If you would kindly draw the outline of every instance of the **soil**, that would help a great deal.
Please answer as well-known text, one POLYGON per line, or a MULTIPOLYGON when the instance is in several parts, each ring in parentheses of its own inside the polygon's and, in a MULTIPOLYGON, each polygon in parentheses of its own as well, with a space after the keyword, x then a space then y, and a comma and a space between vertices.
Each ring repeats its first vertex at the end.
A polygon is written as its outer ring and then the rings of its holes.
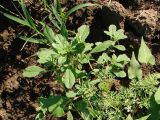
MULTIPOLYGON (((22 77, 22 72, 25 67, 29 65, 37 64, 35 57, 31 57, 41 46, 29 43, 21 50, 24 42, 20 40, 16 37, 19 33, 26 35, 30 35, 32 31, 28 31, 28 29, 13 22, 7 19, 0 15, 0 80, 0 91, 1 95, 0 100, 0 119, 5 120, 34 120, 36 113, 36 109, 38 105, 38 97, 43 96, 48 96, 52 92, 57 93, 62 91, 58 85, 54 82, 54 78, 47 77, 47 75, 42 78, 31 79, 27 79, 22 77)), ((142 66, 144 74, 148 74, 154 72, 160 72, 160 0, 112 0, 111 4, 108 0, 99 0, 95 2, 103 6, 90 7, 79 10, 73 14, 68 18, 67 24, 67 28, 74 31, 82 24, 86 24, 90 25, 91 32, 88 38, 89 42, 103 41, 108 38, 102 32, 107 29, 110 24, 115 24, 119 28, 123 28, 128 38, 123 44, 127 47, 128 51, 127 55, 131 55, 133 48, 138 48, 140 41, 142 35, 147 42, 156 58, 156 65, 152 67, 144 65, 142 66)), ((26 0, 26 4, 29 10, 36 20, 44 18, 47 14, 38 0, 26 0)), ((69 8, 77 4, 82 3, 82 1, 78 0, 63 0, 62 5, 69 8)), ((2 5, 12 11, 17 12, 13 4, 12 0, 5 1, 0 1, 0 5, 2 5)), ((45 120, 53 120, 57 119, 48 115, 45 120)), ((120 83, 115 82, 114 85, 118 87, 120 83)), ((89 0, 89 2, 94 2, 91 0, 89 0)))

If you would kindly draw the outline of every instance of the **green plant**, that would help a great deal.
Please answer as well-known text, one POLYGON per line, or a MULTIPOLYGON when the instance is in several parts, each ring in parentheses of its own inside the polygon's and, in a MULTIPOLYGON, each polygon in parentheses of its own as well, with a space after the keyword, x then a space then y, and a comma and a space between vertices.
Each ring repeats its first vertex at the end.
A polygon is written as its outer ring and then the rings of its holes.
MULTIPOLYGON (((70 40, 60 34, 52 33, 54 40, 52 43, 52 48, 49 49, 45 48, 40 49, 37 53, 39 63, 48 68, 47 70, 36 68, 40 71, 34 71, 35 66, 31 66, 25 69, 23 73, 23 77, 34 77, 38 75, 37 72, 42 75, 42 72, 48 72, 52 73, 57 80, 64 85, 65 92, 65 96, 53 95, 47 98, 40 98, 40 106, 39 113, 36 118, 39 119, 43 117, 48 112, 58 117, 64 116, 67 111, 67 115, 73 119, 72 112, 76 110, 83 119, 91 119, 95 118, 100 119, 118 119, 120 118, 125 119, 128 113, 132 113, 133 116, 137 114, 137 106, 142 109, 144 107, 148 110, 149 100, 151 96, 155 91, 157 87, 153 87, 158 84, 154 77, 147 80, 142 80, 142 72, 140 69, 140 64, 136 59, 134 53, 133 54, 131 60, 124 54, 116 55, 114 53, 116 49, 123 51, 125 50, 125 47, 121 45, 117 45, 118 41, 127 37, 123 35, 122 30, 117 30, 122 32, 115 33, 117 32, 114 25, 109 26, 109 31, 104 31, 110 36, 111 40, 105 41, 102 43, 96 43, 94 48, 94 43, 87 43, 85 40, 89 34, 89 27, 83 24, 78 30, 74 38, 70 40), (128 71, 129 78, 132 79, 129 89, 121 87, 119 91, 112 92, 110 91, 115 77, 126 77, 126 73, 123 68, 130 62, 130 65, 128 71), (98 52, 102 53, 97 60, 92 55, 98 52), (89 71, 83 68, 87 64, 90 66, 89 71), (133 99, 138 100, 138 103, 133 103, 133 99), (103 44, 107 45, 102 50, 103 44), (52 99, 58 102, 52 102, 51 103, 52 99), (129 111, 133 108, 133 112, 129 111), (123 111, 127 111, 124 114, 123 111), (151 87, 146 87, 149 85, 151 87), (33 74, 29 73, 33 72, 33 74), (104 44, 109 43, 111 44, 104 44)), ((141 50, 146 48, 141 43, 141 50)))
MULTIPOLYGON (((43 72, 51 72, 59 82, 63 84, 66 89, 66 96, 52 96, 48 98, 44 98, 40 99, 42 107, 39 116, 43 114, 47 111, 51 112, 55 116, 59 117, 64 115, 64 110, 69 112, 69 108, 73 108, 70 110, 74 110, 74 106, 76 104, 74 99, 78 97, 82 99, 81 101, 85 103, 88 106, 85 111, 88 111, 88 115, 83 115, 87 113, 85 113, 80 110, 77 110, 84 119, 88 118, 86 117, 92 118, 97 117, 101 117, 100 114, 93 115, 90 113, 97 110, 92 108, 92 104, 89 100, 93 98, 93 96, 98 96, 91 92, 96 91, 98 89, 94 86, 98 83, 104 80, 109 78, 109 73, 112 78, 115 76, 122 77, 126 75, 123 71, 124 66, 128 63, 129 59, 126 55, 120 55, 117 57, 114 53, 112 57, 107 56, 107 54, 100 56, 97 60, 92 57, 92 54, 100 51, 98 47, 101 49, 101 44, 97 45, 92 49, 93 43, 89 43, 85 42, 85 40, 89 34, 89 26, 84 25, 79 28, 76 35, 73 39, 69 40, 64 36, 60 34, 56 34, 52 32, 52 37, 55 39, 52 42, 52 48, 48 49, 46 48, 40 49, 37 53, 39 63, 49 68, 49 71, 43 69, 38 67, 32 66, 27 67, 24 71, 23 74, 24 77, 34 77, 43 72), (44 102, 52 98, 56 98, 59 97, 64 100, 71 101, 66 105, 61 105, 66 102, 56 103, 51 103, 47 107, 44 102), (91 70, 88 72, 83 68, 84 64, 88 64, 91 70), (50 109, 57 104, 63 107, 63 113, 61 108, 50 109), (100 70, 102 74, 97 74, 95 70, 100 70), (91 74, 94 75, 93 79, 91 74), (102 69, 98 68, 102 66, 102 69), (46 110, 44 113, 44 108, 46 110), (36 68, 36 72, 34 71, 36 68), (95 81, 94 79, 97 77, 95 81), (71 89, 71 91, 67 90, 71 89), (44 101, 41 99, 45 99, 44 101), (93 63, 92 65, 91 60, 93 63)), ((113 43, 107 48, 102 50, 101 51, 105 51, 109 53, 113 53, 116 47, 121 45, 115 45, 118 40, 126 38, 127 37, 121 37, 113 39, 112 36, 116 34, 113 33, 109 42, 113 43)), ((111 31, 110 29, 108 33, 112 32, 116 32, 116 30, 111 31)), ((110 28, 113 27, 115 25, 111 25, 110 28)), ((123 35, 123 32, 119 33, 123 35)), ((109 41, 104 41, 107 42, 109 41)))
POLYGON ((41 67, 33 65, 34 66, 28 66, 23 72, 23 76, 31 78, 47 73, 55 78, 65 91, 58 95, 54 93, 47 97, 39 97, 40 106, 37 109, 38 113, 35 119, 38 120, 42 120, 48 112, 56 117, 66 116, 67 120, 73 120, 74 116, 73 113, 78 113, 81 118, 85 120, 90 120, 95 119, 99 120, 106 119, 114 120, 121 119, 135 119, 139 118, 145 120, 148 118, 154 118, 155 113, 157 115, 160 114, 153 110, 160 110, 154 106, 159 104, 159 89, 157 89, 159 74, 153 74, 143 78, 142 71, 140 68, 140 64, 148 64, 155 65, 155 59, 150 50, 147 46, 142 38, 137 61, 134 51, 130 60, 125 53, 119 55, 116 50, 123 52, 126 50, 125 46, 119 44, 119 41, 127 38, 122 29, 117 30, 116 25, 110 25, 108 31, 103 32, 111 38, 103 42, 91 43, 87 43, 86 39, 89 34, 89 26, 85 25, 79 27, 74 37, 69 37, 68 31, 65 25, 67 17, 76 10, 90 5, 92 4, 82 4, 77 6, 66 12, 61 7, 59 0, 54 0, 54 6, 45 0, 43 0, 45 8, 50 14, 49 19, 60 32, 56 33, 47 25, 43 21, 38 23, 42 25, 43 31, 38 30, 37 25, 29 14, 22 0, 20 2, 25 18, 16 17, 6 13, 0 12, 5 16, 24 25, 29 27, 34 30, 36 35, 40 35, 41 39, 34 38, 33 36, 29 38, 25 37, 20 37, 23 39, 30 42, 44 44, 48 44, 49 48, 42 48, 35 54, 39 57, 37 61, 41 66, 41 67), (119 78, 130 79, 129 87, 121 87, 119 78), (156 104, 150 106, 150 99, 154 94, 156 104), (143 110, 143 109, 152 111, 148 114, 144 114, 138 110, 143 110), (94 54, 99 54, 98 58, 94 58, 94 54), (128 68, 128 74, 125 69, 125 68, 128 68))

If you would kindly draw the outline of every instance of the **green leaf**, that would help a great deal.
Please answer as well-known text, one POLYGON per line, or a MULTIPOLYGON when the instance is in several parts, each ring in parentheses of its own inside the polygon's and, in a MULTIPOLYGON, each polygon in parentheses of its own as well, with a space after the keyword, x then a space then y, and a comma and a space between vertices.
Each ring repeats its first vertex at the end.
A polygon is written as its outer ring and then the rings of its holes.
POLYGON ((99 89, 106 92, 109 92, 111 88, 111 84, 109 80, 107 80, 100 82, 98 85, 99 89))
POLYGON ((62 20, 54 6, 53 5, 51 6, 52 10, 53 13, 60 25, 64 24, 63 23, 62 20))
POLYGON ((36 115, 35 120, 43 120, 45 116, 46 115, 42 112, 40 112, 36 115))
POLYGON ((34 77, 41 74, 43 72, 45 72, 45 69, 42 68, 37 66, 30 66, 26 68, 25 69, 23 72, 23 76, 26 77, 34 77))
POLYGON ((127 37, 128 36, 124 35, 124 30, 123 29, 119 29, 118 32, 117 30, 114 36, 114 40, 115 40, 118 41, 116 40, 126 39, 127 37))
POLYGON ((114 25, 110 25, 109 27, 109 31, 104 31, 104 33, 105 33, 111 37, 112 39, 113 34, 114 36, 117 29, 118 28, 114 25))
POLYGON ((45 39, 39 39, 30 37, 30 38, 23 36, 18 37, 22 40, 24 40, 24 41, 38 44, 47 44, 47 40, 45 39))
POLYGON ((113 71, 113 72, 117 77, 121 77, 122 78, 126 77, 126 73, 123 71, 119 70, 115 71, 117 70, 113 71))
POLYGON ((104 53, 98 58, 97 63, 102 64, 106 63, 106 62, 110 61, 110 57, 105 53, 104 53))
POLYGON ((149 118, 151 114, 150 114, 148 115, 147 115, 138 119, 135 120, 148 120, 148 118, 149 118))
POLYGON ((95 44, 92 43, 85 43, 85 48, 83 52, 84 53, 88 51, 92 50, 92 46, 95 44))
POLYGON ((37 53, 38 58, 39 56, 38 62, 42 64, 52 61, 52 56, 57 54, 51 49, 43 48, 41 48, 37 53))
POLYGON ((24 0, 20 0, 22 1, 20 3, 25 17, 28 22, 33 29, 36 30, 36 27, 33 21, 26 8, 24 2, 24 0))
POLYGON ((67 61, 67 57, 65 56, 60 56, 58 59, 58 63, 61 64, 65 63, 67 61))
POLYGON ((49 112, 55 116, 56 117, 60 117, 64 116, 64 111, 62 107, 63 105, 63 100, 64 102, 63 97, 59 96, 51 96, 48 98, 41 98, 39 99, 43 109, 47 108, 49 112))
POLYGON ((44 28, 44 33, 43 33, 46 39, 51 43, 53 43, 53 42, 55 38, 55 34, 52 29, 53 28, 51 28, 44 23, 40 23, 43 24, 44 28))
POLYGON ((118 62, 123 62, 127 63, 131 60, 125 55, 127 54, 121 54, 123 55, 119 55, 116 60, 118 62))
POLYGON ((127 49, 122 45, 116 45, 113 47, 119 50, 124 51, 127 49))
POLYGON ((69 111, 68 110, 67 116, 67 120, 74 120, 71 112, 69 111))
POLYGON ((156 92, 154 96, 155 98, 155 102, 156 100, 157 104, 160 104, 160 87, 159 87, 156 92))
POLYGON ((83 52, 85 48, 85 44, 83 43, 79 43, 75 46, 74 51, 77 53, 75 54, 82 53, 83 52))
POLYGON ((49 108, 49 112, 51 112, 54 116, 59 117, 60 117, 64 116, 64 112, 63 108, 58 106, 59 107, 55 106, 57 107, 50 106, 49 108))
POLYGON ((69 88, 67 89, 72 88, 73 84, 74 86, 75 81, 75 77, 71 69, 69 68, 67 69, 66 70, 62 78, 62 82, 65 84, 66 88, 69 88))
POLYGON ((66 13, 66 17, 67 17, 71 14, 79 9, 86 7, 95 5, 96 4, 86 3, 84 4, 80 4, 72 8, 66 13))
POLYGON ((130 114, 129 114, 126 119, 127 120, 133 120, 133 119, 130 114))
POLYGON ((141 44, 138 55, 138 59, 141 63, 145 63, 148 64, 148 63, 152 65, 156 64, 155 63, 155 58, 152 54, 150 50, 146 44, 145 43, 143 38, 142 36, 141 43, 141 44))
POLYGON ((114 25, 110 25, 109 27, 109 31, 105 31, 103 32, 111 37, 111 40, 117 41, 123 39, 127 38, 126 34, 125 36, 124 34, 124 30, 122 29, 117 30, 117 27, 114 25))
POLYGON ((58 21, 54 20, 54 17, 53 19, 51 12, 49 15, 49 19, 56 28, 60 30, 60 26, 58 25, 58 21))
POLYGON ((113 45, 114 42, 112 41, 105 41, 99 44, 94 48, 92 49, 91 53, 103 52, 104 51, 113 45))
POLYGON ((89 32, 89 26, 85 25, 82 25, 82 26, 78 28, 78 34, 77 32, 76 36, 80 42, 84 42, 89 34, 90 30, 89 32))
POLYGON ((53 42, 52 45, 56 50, 59 54, 65 55, 67 53, 71 51, 71 44, 68 44, 70 43, 66 40, 67 39, 60 34, 57 34, 55 37, 55 41, 56 43, 53 42))
POLYGON ((138 78, 140 80, 142 77, 142 69, 141 71, 140 66, 137 60, 136 60, 134 52, 132 54, 131 62, 130 60, 130 65, 128 69, 128 74, 130 79, 138 78))
POLYGON ((66 93, 66 95, 68 98, 72 98, 76 96, 76 93, 74 91, 70 91, 66 93))
POLYGON ((1 14, 8 18, 12 20, 25 26, 31 27, 29 23, 27 23, 29 22, 25 20, 14 16, 0 11, 1 14))

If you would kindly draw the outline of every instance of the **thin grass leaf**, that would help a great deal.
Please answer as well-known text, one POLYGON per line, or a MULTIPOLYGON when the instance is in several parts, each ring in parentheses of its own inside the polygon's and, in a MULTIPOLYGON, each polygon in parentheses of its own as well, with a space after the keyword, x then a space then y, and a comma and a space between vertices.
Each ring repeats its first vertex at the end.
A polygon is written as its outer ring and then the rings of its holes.
POLYGON ((33 21, 26 8, 24 2, 24 0, 21 0, 21 5, 24 15, 26 19, 30 25, 30 27, 31 25, 33 29, 36 30, 36 27, 33 21))
POLYGON ((52 7, 52 11, 54 15, 61 26, 63 24, 61 19, 57 11, 53 5, 50 7, 52 7))
POLYGON ((72 8, 66 13, 66 17, 67 17, 71 14, 79 9, 86 7, 95 5, 96 4, 86 3, 85 4, 81 4, 76 6, 72 8))
POLYGON ((8 18, 12 20, 25 26, 27 26, 31 28, 30 23, 29 25, 28 21, 22 19, 14 16, 0 11, 1 14, 8 18))
POLYGON ((0 4, 0 8, 5 10, 6 12, 11 13, 11 14, 16 16, 19 17, 20 17, 20 16, 11 11, 7 9, 1 5, 0 4))
POLYGON ((55 27, 60 30, 60 26, 58 25, 57 21, 53 19, 52 15, 50 13, 49 18, 50 20, 55 27))
POLYGON ((56 10, 57 8, 57 0, 54 0, 54 6, 56 10))
POLYGON ((46 39, 42 39, 32 38, 30 36, 30 38, 23 36, 18 37, 22 40, 33 43, 40 44, 47 44, 47 40, 46 39))

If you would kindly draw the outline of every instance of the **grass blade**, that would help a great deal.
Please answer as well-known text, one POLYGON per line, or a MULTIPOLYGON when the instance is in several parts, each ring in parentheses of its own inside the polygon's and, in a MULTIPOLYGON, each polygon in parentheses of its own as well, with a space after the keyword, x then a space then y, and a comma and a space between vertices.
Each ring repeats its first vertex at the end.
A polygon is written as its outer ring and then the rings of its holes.
POLYGON ((62 25, 62 21, 56 9, 55 9, 53 5, 50 7, 52 7, 52 11, 54 15, 60 24, 61 25, 62 25))
POLYGON ((86 7, 95 5, 96 4, 86 3, 85 4, 81 4, 76 6, 72 8, 66 13, 66 17, 67 17, 71 14, 79 9, 86 7))
POLYGON ((42 39, 32 38, 30 36, 30 38, 23 36, 18 37, 22 40, 33 43, 40 44, 47 44, 47 40, 46 39, 42 39))
POLYGON ((29 23, 28 22, 28 21, 22 19, 14 16, 0 11, 1 14, 8 18, 12 20, 25 26, 31 27, 29 23))
POLYGON ((49 18, 50 20, 54 26, 60 30, 60 26, 58 25, 57 21, 53 19, 52 15, 50 13, 49 18))
POLYGON ((25 1, 21 0, 21 5, 24 15, 26 19, 30 25, 31 27, 32 25, 32 27, 36 32, 36 27, 33 21, 26 8, 24 4, 24 2, 25 1))

